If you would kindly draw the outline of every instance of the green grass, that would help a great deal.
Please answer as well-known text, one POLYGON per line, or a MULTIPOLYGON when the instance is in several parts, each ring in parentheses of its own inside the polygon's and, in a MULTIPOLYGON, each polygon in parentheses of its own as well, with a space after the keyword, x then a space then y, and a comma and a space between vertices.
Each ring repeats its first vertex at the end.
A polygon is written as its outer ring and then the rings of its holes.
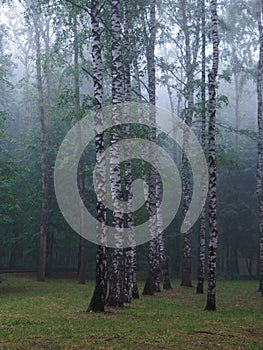
MULTIPOLYGON (((34 277, 26 276, 8 275, 9 285, 0 284, 0 349, 115 349, 139 349, 143 350, 178 349, 263 349, 263 299, 257 291, 257 281, 238 281, 218 282, 217 295, 217 312, 204 311, 206 295, 196 295, 194 288, 190 289, 180 287, 178 281, 173 281, 173 290, 159 293, 152 297, 143 297, 120 309, 108 308, 106 313, 98 314, 85 312, 93 290, 93 282, 86 285, 79 285, 75 279, 55 279, 49 280, 45 283, 36 282, 34 277)), ((140 283, 140 291, 144 285, 140 283)))

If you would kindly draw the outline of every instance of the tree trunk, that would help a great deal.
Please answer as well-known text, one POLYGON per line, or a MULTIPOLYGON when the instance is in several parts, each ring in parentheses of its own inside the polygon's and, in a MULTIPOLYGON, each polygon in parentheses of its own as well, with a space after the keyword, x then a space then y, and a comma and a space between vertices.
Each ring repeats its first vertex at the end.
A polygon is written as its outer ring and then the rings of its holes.
MULTIPOLYGON (((185 38, 185 55, 186 77, 187 81, 186 86, 186 94, 187 106, 185 120, 185 122, 190 128, 192 124, 194 101, 194 97, 193 80, 199 44, 199 26, 197 29, 195 40, 195 44, 192 44, 193 48, 193 52, 191 54, 191 43, 189 30, 187 20, 187 16, 185 4, 185 1, 181 1, 182 21, 182 27, 185 38)), ((184 233, 183 244, 183 258, 182 275, 181 286, 192 287, 191 277, 192 263, 192 227, 186 232, 184 233)), ((183 151, 182 160, 182 179, 183 201, 183 211, 185 216, 188 210, 190 203, 190 171, 187 158, 183 151)), ((188 131, 186 129, 183 136, 183 149, 186 149, 189 141, 188 131)))
POLYGON ((46 29, 43 34, 45 45, 45 53, 44 72, 46 84, 46 107, 45 111, 46 117, 46 123, 48 127, 49 125, 50 116, 51 98, 51 93, 50 72, 50 18, 47 18, 46 27, 46 29))
MULTIPOLYGON (((160 277, 160 267, 159 254, 158 239, 156 236, 157 221, 156 214, 156 172, 151 170, 149 178, 149 195, 146 204, 149 215, 149 224, 150 234, 152 238, 149 244, 149 272, 145 286, 144 285, 143 295, 153 295, 155 292, 160 290, 159 281, 160 277)), ((150 104, 149 109, 150 114, 149 119, 151 128, 150 133, 150 141, 155 142, 156 140, 156 132, 155 128, 156 124, 155 106, 156 102, 156 88, 155 65, 155 58, 154 54, 156 34, 156 17, 155 0, 150 0, 150 21, 149 25, 150 29, 150 34, 149 39, 145 36, 146 42, 147 69, 148 75, 148 82, 149 100, 150 104)), ((154 166, 156 161, 154 151, 150 145, 149 150, 151 164, 154 166)), ((143 23, 145 34, 146 32, 146 25, 143 17, 143 23)))
MULTIPOLYGON (((81 108, 80 95, 80 89, 79 66, 79 53, 78 30, 77 15, 78 14, 74 13, 73 21, 74 43, 74 78, 75 100, 75 108, 76 118, 78 122, 82 117, 80 109, 81 108)), ((86 271, 87 249, 87 242, 84 236, 86 229, 86 221, 85 208, 82 202, 81 205, 81 232, 79 252, 79 284, 86 284, 86 271)), ((79 175, 78 173, 79 184, 80 196, 83 202, 85 201, 85 183, 83 165, 83 159, 80 159, 79 166, 79 175)), ((77 129, 78 135, 78 148, 80 153, 81 143, 81 132, 79 124, 77 129)))
MULTIPOLYGON (((202 42, 202 57, 201 80, 201 116, 202 120, 201 133, 201 146, 205 152, 206 146, 206 89, 205 82, 206 84, 205 74, 206 64, 205 66, 206 54, 205 50, 206 46, 206 30, 205 21, 206 17, 205 12, 205 0, 201 0, 201 20, 202 42)), ((204 294, 205 261, 205 257, 206 225, 206 207, 204 206, 201 213, 200 223, 199 240, 199 254, 198 275, 198 279, 196 292, 199 294, 204 294)), ((203 193, 205 193, 205 183, 202 183, 203 193)))
MULTIPOLYGON (((139 75, 139 71, 137 59, 136 57, 133 62, 134 71, 135 77, 136 91, 138 106, 138 115, 139 123, 143 124, 142 107, 142 94, 140 80, 139 75)), ((139 293, 137 283, 137 279, 135 274, 136 272, 136 256, 133 260, 134 265, 133 272, 134 270, 133 279, 133 286, 132 295, 134 299, 138 299, 139 297, 139 293)), ((144 152, 144 150, 141 151, 144 152)), ((146 194, 145 197, 146 199, 146 194)))
POLYGON ((256 183, 256 188, 258 204, 259 230, 259 288, 258 290, 263 297, 263 204, 262 181, 263 157, 263 99, 262 95, 263 65, 263 29, 262 24, 263 4, 263 0, 258 1, 257 8, 257 15, 259 35, 259 59, 258 63, 257 86, 258 112, 258 151, 257 160, 256 183))
MULTIPOLYGON (((124 299, 123 293, 124 275, 124 261, 123 238, 124 219, 121 210, 121 205, 119 201, 122 197, 120 166, 115 165, 120 163, 120 146, 118 141, 120 140, 120 129, 116 126, 111 130, 110 141, 111 148, 110 155, 110 171, 111 193, 113 208, 113 225, 115 229, 115 248, 112 255, 112 267, 110 275, 110 287, 107 304, 110 306, 115 306, 122 307, 124 299)), ((120 103, 122 102, 123 92, 123 82, 122 78, 123 68, 122 64, 121 41, 120 8, 120 0, 111 0, 111 31, 112 37, 111 42, 112 64, 112 104, 113 102, 112 117, 113 123, 116 125, 121 122, 121 110, 120 103)))
POLYGON ((160 256, 161 268, 163 283, 163 290, 172 289, 172 287, 169 276, 169 272, 168 259, 167 254, 165 241, 164 234, 162 233, 158 235, 159 241, 159 243, 158 241, 160 252, 160 256))
MULTIPOLYGON (((125 190, 128 212, 125 216, 125 227, 130 228, 129 243, 130 246, 125 250, 125 264, 124 287, 124 302, 131 302, 133 294, 138 298, 138 291, 136 273, 136 246, 134 220, 134 211, 132 190, 132 186, 133 178, 132 180, 131 155, 131 151, 129 145, 126 144, 124 149, 125 157, 130 160, 127 160, 124 165, 125 179, 125 190)), ((131 76, 130 69, 131 59, 129 56, 130 47, 129 32, 129 13, 128 0, 124 0, 123 5, 124 29, 124 50, 125 54, 123 58, 124 74, 124 91, 125 101, 127 104, 124 108, 124 118, 127 123, 131 122, 130 108, 131 96, 131 76)), ((128 123, 125 128, 124 135, 125 138, 129 138, 130 134, 130 126, 128 123)))
POLYGON ((42 205, 41 209, 40 230, 40 240, 39 263, 37 281, 45 281, 46 268, 47 232, 47 221, 49 206, 49 201, 48 176, 47 153, 47 138, 46 121, 44 105, 44 92, 42 76, 41 59, 41 49, 39 24, 39 20, 36 8, 32 5, 32 17, 34 26, 35 34, 36 56, 37 87, 38 93, 38 104, 40 121, 41 143, 41 187, 42 205))
MULTIPOLYGON (((104 147, 103 124, 103 117, 101 112, 103 93, 103 78, 101 46, 101 36, 99 20, 99 0, 91 0, 91 14, 92 36, 92 49, 93 71, 94 96, 95 104, 96 152, 96 163, 97 167, 96 180, 97 204, 96 206, 97 212, 97 231, 98 241, 102 243, 106 241, 106 215, 105 200, 106 194, 105 185, 106 169, 105 164, 104 147)), ((97 245, 96 258, 96 283, 92 298, 87 311, 92 312, 103 312, 105 308, 105 304, 107 291, 107 281, 106 276, 107 260, 106 247, 102 244, 97 245)))
POLYGON ((208 252, 208 286, 206 310, 216 310, 216 268, 217 246, 218 231, 217 230, 217 215, 216 211, 217 207, 216 184, 216 146, 215 137, 216 129, 215 131, 216 113, 216 80, 218 72, 219 54, 218 45, 219 47, 218 27, 217 0, 211 0, 211 12, 212 34, 213 51, 212 54, 212 68, 208 75, 209 91, 209 191, 209 224, 210 230, 208 252))

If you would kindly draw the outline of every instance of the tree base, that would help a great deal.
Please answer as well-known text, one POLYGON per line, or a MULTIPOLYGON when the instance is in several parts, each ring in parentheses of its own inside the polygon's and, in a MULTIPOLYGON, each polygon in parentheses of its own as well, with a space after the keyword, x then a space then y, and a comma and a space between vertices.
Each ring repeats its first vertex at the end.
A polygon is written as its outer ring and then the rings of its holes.
POLYGON ((136 283, 133 288, 132 293, 132 298, 135 299, 139 299, 139 293, 137 283, 136 283))
POLYGON ((155 289, 153 280, 152 276, 148 276, 148 277, 145 284, 144 289, 142 294, 145 295, 154 295, 154 293, 155 289))
POLYGON ((124 303, 121 301, 114 299, 109 299, 107 303, 107 306, 110 307, 124 307, 124 303))
POLYGON ((95 287, 94 293, 89 306, 87 310, 87 312, 104 312, 105 310, 105 293, 100 289, 102 288, 95 287))
POLYGON ((127 304, 131 303, 131 297, 126 297, 128 296, 124 297, 124 303, 129 303, 127 304))
POLYGON ((209 305, 211 304, 207 304, 205 308, 206 311, 215 311, 216 309, 216 305, 214 304, 209 305))
POLYGON ((196 293, 199 294, 204 294, 204 280, 202 279, 198 279, 198 285, 197 283, 196 293))
POLYGON ((192 281, 189 281, 185 282, 187 281, 182 281, 180 286, 184 287, 193 288, 193 286, 191 282, 192 281))
POLYGON ((160 293, 158 292, 161 292, 161 290, 159 282, 157 282, 155 283, 154 292, 160 293))
POLYGON ((169 277, 168 277, 164 279, 163 284, 163 289, 166 290, 172 289, 172 287, 169 277))
POLYGON ((209 297, 208 295, 207 302, 205 309, 205 310, 210 311, 215 311, 216 309, 216 301, 215 296, 209 297))

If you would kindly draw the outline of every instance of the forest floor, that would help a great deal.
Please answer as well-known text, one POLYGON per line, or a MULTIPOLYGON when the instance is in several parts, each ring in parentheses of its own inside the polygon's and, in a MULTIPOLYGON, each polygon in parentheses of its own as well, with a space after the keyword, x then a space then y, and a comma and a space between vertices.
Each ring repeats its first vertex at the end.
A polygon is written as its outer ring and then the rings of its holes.
MULTIPOLYGON (((204 311, 206 295, 197 295, 194 288, 184 288, 179 286, 179 281, 173 281, 173 290, 160 292, 153 297, 143 297, 120 309, 110 308, 104 313, 98 314, 85 312, 93 290, 93 283, 89 282, 85 285, 79 285, 75 279, 49 279, 46 283, 37 282, 33 276, 17 275, 6 275, 11 285, 0 284, 0 350, 7 349, 101 349, 139 349, 143 350, 180 349, 240 349, 263 350, 263 299, 257 291, 257 281, 234 281, 218 282, 217 295, 217 311, 213 312, 204 311)), ((139 283, 140 291, 144 283, 139 283)))

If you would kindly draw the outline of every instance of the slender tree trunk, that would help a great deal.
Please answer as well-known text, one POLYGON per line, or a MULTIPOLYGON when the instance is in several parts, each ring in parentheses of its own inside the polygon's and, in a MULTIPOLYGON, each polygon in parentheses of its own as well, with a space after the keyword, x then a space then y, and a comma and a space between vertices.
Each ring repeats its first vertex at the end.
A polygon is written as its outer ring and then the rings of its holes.
POLYGON ((49 201, 48 176, 47 153, 47 131, 45 114, 44 101, 44 92, 42 76, 41 59, 41 49, 39 24, 39 20, 38 16, 37 11, 33 5, 32 10, 32 17, 34 26, 35 34, 36 56, 37 85, 38 95, 38 102, 40 121, 41 143, 41 178, 42 200, 41 214, 40 225, 40 242, 39 263, 37 281, 45 281, 46 268, 47 234, 47 221, 49 206, 49 201))
MULTIPOLYGON (((82 117, 80 110, 81 105, 80 98, 80 89, 79 66, 79 51, 78 32, 77 15, 75 12, 73 19, 74 45, 74 76, 75 98, 75 108, 78 122, 82 117)), ((80 244, 79 251, 79 284, 86 284, 86 271, 87 249, 87 241, 83 236, 86 231, 86 222, 85 207, 81 203, 81 234, 79 244, 80 244)), ((84 160, 80 159, 79 166, 79 176, 78 174, 79 182, 80 196, 82 199, 82 201, 85 201, 85 183, 83 165, 83 161, 84 160)), ((80 150, 81 144, 81 132, 79 124, 78 126, 78 147, 80 150)))
MULTIPOLYGON (((162 213, 160 209, 161 201, 161 180, 157 175, 156 188, 156 205, 159 210, 157 216, 158 241, 160 257, 160 262, 163 284, 163 289, 170 289, 172 288, 169 276, 169 269, 167 252, 166 247, 166 242, 163 231, 163 217, 162 213)), ((174 112, 174 107, 171 88, 169 84, 168 77, 166 85, 170 103, 173 119, 175 115, 174 112)), ((174 120, 172 120, 173 126, 173 138, 176 139, 176 132, 174 124, 174 120)), ((175 163, 176 161, 176 147, 173 152, 174 158, 175 163)))
MULTIPOLYGON (((166 248, 165 240, 163 232, 161 233, 160 233, 158 237, 159 240, 158 245, 159 243, 160 257, 161 269, 162 273, 163 283, 163 289, 167 290, 168 289, 172 289, 172 286, 170 280, 169 273, 168 258, 166 248)), ((161 222, 161 227, 163 226, 161 222)))
MULTIPOLYGON (((205 4, 205 0, 201 0, 201 20, 202 42, 202 57, 201 80, 201 116, 202 120, 201 133, 201 144, 204 152, 206 148, 206 88, 205 84, 206 84, 205 74, 206 64, 205 66, 206 54, 205 50, 206 46, 206 30, 205 21, 206 17, 205 12, 206 11, 205 4)), ((206 207, 204 206, 201 213, 200 223, 199 240, 199 253, 198 276, 198 280, 196 292, 199 294, 204 294, 205 261, 206 225, 206 207)), ((203 192, 205 194, 205 188, 206 184, 202 182, 203 192)))
MULTIPOLYGON (((152 238, 149 244, 149 273, 143 291, 143 295, 153 295, 155 291, 160 291, 159 281, 160 277, 160 269, 158 236, 156 237, 157 220, 156 213, 156 176, 155 171, 151 171, 149 181, 149 198, 146 204, 149 215, 149 224, 150 234, 152 238)), ((150 140, 155 143, 156 137, 156 133, 155 129, 156 123, 155 107, 156 101, 156 88, 155 65, 155 58, 154 54, 156 34, 156 25, 155 0, 150 0, 150 21, 149 25, 150 29, 150 34, 146 47, 146 48, 148 79, 149 99, 150 104, 149 109, 150 114, 149 119, 151 128, 150 135, 150 140)), ((150 145, 149 150, 151 163, 154 167, 156 161, 154 151, 150 145)), ((146 25, 144 20, 144 30, 146 33, 146 25)))
POLYGON ((177 96, 177 115, 179 118, 181 111, 182 98, 183 88, 183 83, 182 85, 183 77, 183 68, 181 65, 180 70, 180 83, 179 90, 177 96))
MULTIPOLYGON (((45 114, 46 126, 48 130, 49 125, 51 108, 51 93, 50 70, 50 18, 45 18, 45 25, 39 28, 41 37, 42 36, 44 40, 45 55, 43 61, 43 79, 45 82, 44 106, 45 114)), ((53 230, 47 232, 47 240, 46 247, 47 245, 46 254, 46 262, 45 275, 50 277, 52 268, 52 255, 54 238, 54 234, 53 230)), ((49 170, 48 170, 47 178, 49 178, 49 170)), ((48 144, 48 138, 47 141, 48 144)))
MULTIPOLYGON (((142 95, 140 79, 139 75, 139 71, 137 59, 136 57, 133 62, 134 72, 135 77, 136 91, 138 106, 138 115, 139 123, 143 124, 142 101, 142 95)), ((135 274, 133 274, 133 286, 132 295, 134 299, 138 299, 139 297, 139 293, 137 283, 137 279, 135 274)), ((136 256, 133 261, 134 263, 134 268, 133 270, 136 274, 136 256)), ((145 199, 147 196, 145 192, 145 194, 145 199)), ((142 152, 145 152, 145 150, 142 150, 142 152)))
POLYGON ((262 181, 263 157, 263 100, 262 93, 263 83, 262 85, 263 77, 263 28, 262 24, 263 4, 263 0, 258 1, 257 8, 257 15, 259 35, 259 59, 258 64, 257 87, 258 111, 258 153, 257 160, 256 183, 256 188, 258 204, 259 230, 259 288, 258 290, 263 297, 263 204, 262 181))
MULTIPOLYGON (((113 223, 115 230, 115 243, 116 247, 113 251, 112 258, 112 267, 110 275, 110 287, 107 304, 111 306, 123 307, 124 297, 123 293, 124 289, 124 261, 123 238, 124 219, 122 214, 119 200, 122 198, 121 180, 120 173, 120 166, 115 165, 119 164, 120 156, 120 147, 119 143, 120 135, 120 131, 118 127, 116 127, 111 131, 110 142, 111 147, 110 158, 110 169, 111 191, 113 208, 113 223)), ((121 123, 121 110, 120 103, 122 102, 123 94, 123 81, 122 77, 123 69, 122 63, 121 42, 120 8, 120 0, 111 0, 111 29, 112 39, 111 43, 112 63, 112 98, 113 106, 112 119, 115 125, 121 123)))
MULTIPOLYGON (((160 262, 162 275, 163 285, 163 289, 168 290, 166 289, 171 289, 172 287, 169 276, 169 268, 167 252, 166 247, 166 242, 163 231, 163 225, 162 214, 160 211, 160 215, 157 215, 157 225, 159 232, 158 237, 159 241, 160 257, 160 262)), ((173 138, 176 139, 176 128, 174 124, 175 112, 171 87, 170 88, 169 81, 169 77, 167 80, 167 91, 169 99, 172 116, 173 134, 173 138)), ((158 176, 157 179, 157 185, 156 189, 157 195, 157 207, 159 208, 161 204, 161 191, 160 184, 161 180, 160 178, 158 182, 158 176)), ((176 162, 176 150, 175 146, 173 152, 174 162, 176 162)))
MULTIPOLYGON (((177 278, 179 278, 180 274, 181 274, 180 270, 181 266, 181 248, 182 242, 181 235, 177 233, 174 234, 176 234, 175 239, 175 263, 174 267, 177 278)), ((180 71, 180 83, 179 90, 177 94, 177 104, 176 109, 177 117, 179 117, 181 112, 182 93, 183 69, 181 66, 180 71)), ((175 146, 174 148, 174 162, 177 162, 181 159, 180 154, 180 152, 177 156, 177 151, 175 146)), ((174 138, 176 135, 176 131, 174 127, 174 138)), ((177 167, 180 167, 179 163, 177 167)))
MULTIPOLYGON (((194 105, 193 100, 192 77, 191 58, 191 54, 190 39, 188 27, 187 20, 185 5, 185 1, 182 0, 181 3, 182 19, 183 23, 183 30, 185 38, 185 53, 186 69, 187 85, 186 83, 187 95, 186 99, 187 101, 187 108, 186 113, 185 122, 190 128, 192 123, 193 105, 194 105)), ((192 248, 191 235, 192 237, 192 230, 191 228, 186 232, 184 233, 183 240, 183 254, 182 275, 181 286, 192 287, 191 276, 192 254, 191 252, 192 248)), ((182 160, 182 178, 183 200, 183 208, 184 216, 186 215, 190 202, 190 175, 188 161, 183 151, 182 160)), ((188 142, 188 137, 187 132, 184 132, 183 148, 186 149, 188 142)))
MULTIPOLYGON (((136 57, 133 61, 134 74, 136 87, 136 92, 137 100, 139 109, 142 103, 142 95, 140 79, 139 73, 138 60, 136 57)), ((142 120, 143 120, 142 117, 140 109, 138 112, 139 116, 139 121, 142 120)))
POLYGON ((47 126, 49 126, 50 120, 51 97, 51 93, 50 72, 50 18, 47 18, 46 27, 46 29, 43 35, 45 43, 45 55, 44 70, 46 85, 46 102, 45 106, 46 122, 47 126))
MULTIPOLYGON (((132 189, 132 181, 131 154, 130 147, 126 143, 124 153, 128 160, 124 163, 125 179, 125 186, 127 205, 128 212, 125 217, 126 219, 126 227, 130 229, 129 242, 129 247, 125 249, 125 264, 124 287, 124 302, 131 302, 133 294, 137 297, 139 296, 138 291, 136 273, 136 246, 134 220, 134 211, 132 189)), ((124 0, 123 3, 124 31, 124 53, 123 57, 124 75, 124 91, 125 101, 127 104, 124 108, 124 118, 127 123, 131 122, 130 108, 131 96, 131 76, 130 67, 131 63, 130 52, 130 42, 129 37, 130 33, 128 0, 124 0)), ((125 138, 129 138, 130 132, 130 126, 126 125, 124 134, 125 138)))
POLYGON ((96 283, 92 298, 87 311, 92 312, 103 312, 105 308, 107 289, 107 281, 106 277, 107 259, 106 248, 103 242, 106 242, 106 215, 105 200, 106 196, 105 183, 106 171, 104 151, 103 120, 103 116, 101 112, 103 93, 103 73, 101 47, 101 34, 99 20, 99 0, 91 0, 91 14, 92 36, 92 49, 93 71, 94 96, 95 102, 96 152, 96 159, 97 171, 96 175, 97 211, 97 231, 98 241, 102 243, 97 246, 96 257, 96 283))
MULTIPOLYGON (((186 77, 187 81, 186 86, 186 94, 187 106, 185 120, 185 122, 190 128, 192 124, 194 101, 194 92, 193 83, 194 73, 199 47, 199 22, 196 29, 195 38, 191 44, 189 28, 188 27, 186 7, 185 1, 181 0, 182 21, 182 25, 185 38, 185 55, 186 77)), ((181 286, 192 287, 191 277, 192 263, 192 230, 191 228, 184 234, 183 243, 183 256, 182 277, 181 286)), ((183 200, 183 210, 185 216, 187 212, 190 204, 190 171, 187 158, 183 151, 182 160, 182 178, 183 200)), ((185 129, 183 143, 183 148, 186 149, 189 141, 188 131, 185 129)))
POLYGON ((219 44, 218 29, 217 0, 211 0, 211 12, 212 34, 213 51, 212 56, 212 68, 208 75, 209 89, 209 225, 210 229, 208 251, 208 286, 206 310, 216 310, 216 275, 217 241, 218 237, 217 224, 217 212, 216 214, 217 207, 216 184, 216 134, 215 126, 216 118, 216 80, 218 72, 219 56, 219 52, 218 48, 219 44))

